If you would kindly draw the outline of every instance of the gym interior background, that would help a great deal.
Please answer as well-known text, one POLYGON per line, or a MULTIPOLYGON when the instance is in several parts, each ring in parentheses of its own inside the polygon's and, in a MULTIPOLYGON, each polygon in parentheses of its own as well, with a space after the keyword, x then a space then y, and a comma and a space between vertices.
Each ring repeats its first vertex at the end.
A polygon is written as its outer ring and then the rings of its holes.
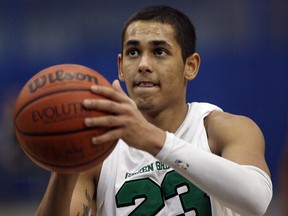
POLYGON ((288 109, 287 95, 288 91, 288 30, 287 19, 288 3, 284 0, 257 0, 205 1, 184 0, 180 1, 164 0, 159 1, 145 0, 138 1, 126 0, 121 1, 111 0, 102 1, 12 0, 0 0, 0 145, 0 215, 32 215, 36 210, 47 186, 50 173, 38 167, 29 160, 19 147, 13 131, 13 104, 20 89, 32 75, 49 66, 57 64, 70 63, 82 64, 98 71, 108 78, 110 82, 117 78, 117 65, 116 56, 120 50, 120 41, 122 25, 133 12, 143 6, 154 4, 164 4, 176 7, 188 15, 192 20, 196 28, 197 36, 197 50, 201 56, 201 65, 198 77, 189 84, 188 101, 203 101, 213 103, 223 108, 225 111, 250 117, 261 127, 266 139, 266 156, 268 164, 271 170, 275 197, 266 215, 281 215, 281 200, 278 196, 280 190, 278 186, 280 169, 284 151, 287 147, 285 143, 287 135, 288 109))

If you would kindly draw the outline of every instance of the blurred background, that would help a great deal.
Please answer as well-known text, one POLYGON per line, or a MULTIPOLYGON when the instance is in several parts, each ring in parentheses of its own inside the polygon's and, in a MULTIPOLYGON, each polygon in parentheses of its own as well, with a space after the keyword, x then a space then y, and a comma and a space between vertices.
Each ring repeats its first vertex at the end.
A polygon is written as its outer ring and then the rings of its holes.
POLYGON ((285 158, 284 153, 288 147, 286 143, 288 133, 288 101, 287 97, 288 89, 288 2, 284 0, 251 0, 212 1, 204 0, 200 1, 188 0, 175 1, 145 0, 134 1, 130 0, 115 1, 109 0, 102 1, 22 0, 0 0, 0 153, 0 215, 33 215, 45 191, 49 178, 49 172, 42 169, 33 164, 24 154, 17 143, 13 129, 13 106, 18 92, 30 77, 39 71, 51 65, 66 63, 73 63, 85 65, 98 71, 108 78, 110 82, 117 78, 117 64, 116 57, 120 49, 120 37, 123 24, 134 11, 144 6, 152 4, 164 4, 176 7, 188 15, 194 23, 197 34, 197 50, 202 58, 199 76, 189 84, 188 101, 202 101, 216 104, 228 112, 247 116, 253 119, 260 127, 265 135, 266 143, 266 158, 271 171, 274 188, 274 198, 266 215, 285 215, 283 205, 283 191, 287 191, 287 175, 288 167, 284 168, 285 158))

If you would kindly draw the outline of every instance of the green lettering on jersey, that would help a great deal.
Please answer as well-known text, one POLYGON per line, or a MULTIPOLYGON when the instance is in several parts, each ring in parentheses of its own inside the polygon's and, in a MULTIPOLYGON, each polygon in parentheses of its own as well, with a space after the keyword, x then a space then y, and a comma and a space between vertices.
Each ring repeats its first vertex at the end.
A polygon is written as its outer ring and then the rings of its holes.
POLYGON ((150 172, 154 171, 154 167, 152 162, 151 164, 146 165, 142 167, 136 172, 132 173, 126 172, 125 175, 125 179, 126 179, 132 176, 142 173, 150 172))
POLYGON ((156 160, 155 165, 157 170, 165 170, 171 168, 169 166, 161 162, 157 161, 156 160))
POLYGON ((187 188, 187 192, 186 192, 179 194, 179 196, 184 213, 192 210, 195 211, 196 215, 202 216, 208 216, 212 215, 211 211, 211 207, 210 200, 209 196, 185 178, 176 172, 174 171, 170 171, 172 172, 168 172, 163 180, 161 187, 163 191, 164 197, 166 200, 170 198, 178 195, 177 189, 181 187, 185 187, 187 188))
POLYGON ((156 215, 165 205, 165 200, 171 199, 173 197, 179 197, 180 201, 183 211, 183 213, 179 213, 179 215, 184 215, 184 213, 193 211, 196 216, 212 216, 210 200, 209 196, 198 188, 184 177, 172 170, 166 174, 160 186, 153 181, 149 178, 138 179, 130 181, 126 181, 119 190, 116 195, 116 202, 117 208, 122 208, 134 206, 136 200, 141 198, 144 200, 132 210, 129 215, 131 216, 142 215, 149 216, 156 215), (183 187, 187 190, 184 192, 179 192, 178 189, 183 187))

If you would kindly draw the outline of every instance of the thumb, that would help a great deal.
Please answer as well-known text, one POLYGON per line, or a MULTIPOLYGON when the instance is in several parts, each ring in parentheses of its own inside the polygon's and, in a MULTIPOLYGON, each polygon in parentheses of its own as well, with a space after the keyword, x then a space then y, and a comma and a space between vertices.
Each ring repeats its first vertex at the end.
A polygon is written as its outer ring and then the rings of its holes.
POLYGON ((119 80, 117 79, 113 81, 112 84, 112 88, 113 88, 119 92, 125 93, 120 84, 119 80))

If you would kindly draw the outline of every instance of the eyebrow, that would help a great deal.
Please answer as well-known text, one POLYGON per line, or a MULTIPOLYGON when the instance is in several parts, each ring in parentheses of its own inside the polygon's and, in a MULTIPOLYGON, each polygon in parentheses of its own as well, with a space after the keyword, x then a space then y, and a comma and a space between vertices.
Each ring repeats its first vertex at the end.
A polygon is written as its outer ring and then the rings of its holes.
POLYGON ((141 43, 137 40, 129 40, 124 44, 127 46, 139 46, 140 44, 141 43))
MULTIPOLYGON (((150 41, 149 44, 155 46, 160 46, 160 45, 169 47, 170 49, 172 46, 164 40, 152 40, 154 41, 150 41)), ((129 40, 124 44, 127 46, 139 46, 140 44, 141 43, 137 40, 129 40)))
POLYGON ((149 43, 155 46, 166 46, 170 48, 172 47, 170 44, 163 40, 154 40, 150 42, 149 43))

